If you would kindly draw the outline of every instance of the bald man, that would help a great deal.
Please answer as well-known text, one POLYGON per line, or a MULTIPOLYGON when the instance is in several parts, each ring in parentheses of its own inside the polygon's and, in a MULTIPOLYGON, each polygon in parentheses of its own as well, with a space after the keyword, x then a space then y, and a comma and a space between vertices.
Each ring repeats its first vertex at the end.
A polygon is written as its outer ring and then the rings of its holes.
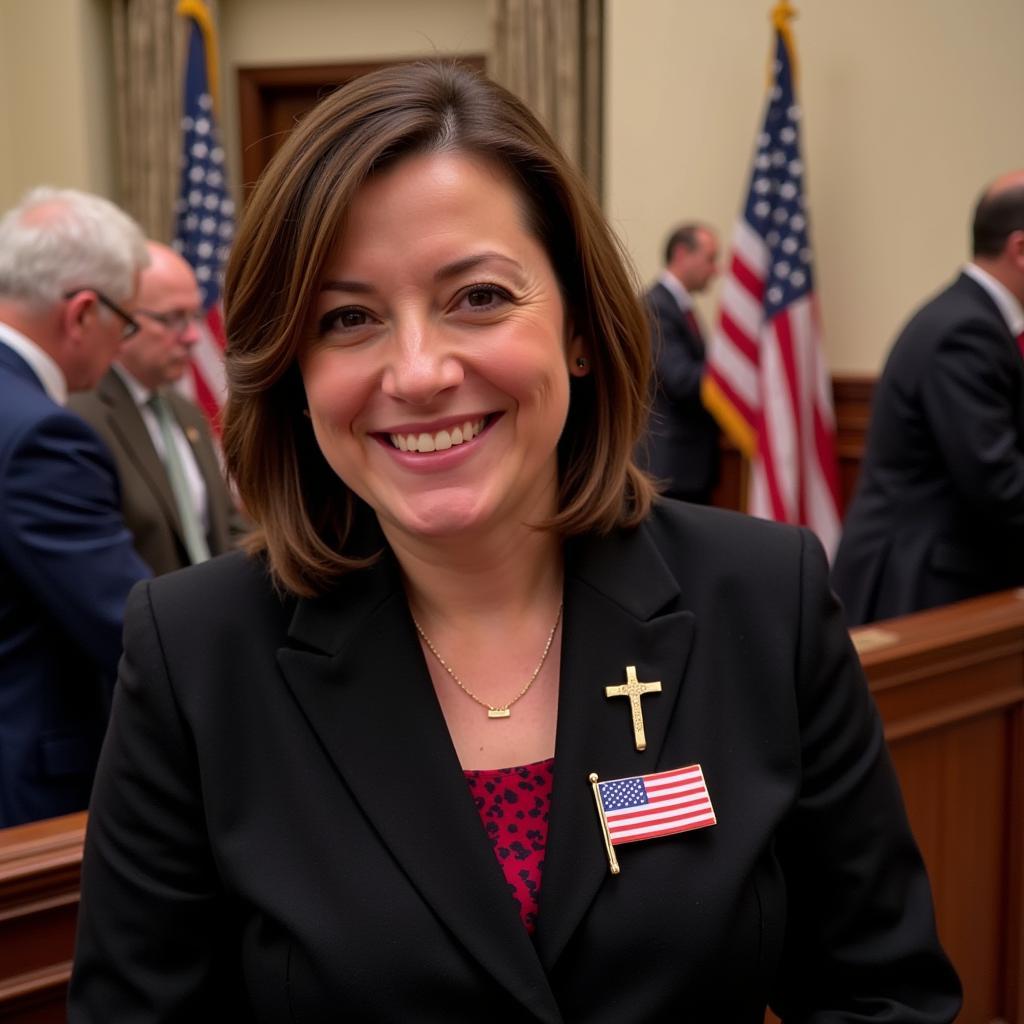
POLYGON ((146 243, 151 262, 142 274, 133 313, 140 329, 123 344, 113 365, 94 390, 76 397, 68 404, 98 431, 113 453, 121 483, 123 516, 133 536, 136 551, 157 575, 198 562, 230 549, 243 528, 223 476, 204 415, 172 387, 188 371, 190 350, 199 339, 199 323, 202 318, 200 292, 191 266, 169 247, 152 241, 146 243))
POLYGON ((973 257, 955 281, 916 312, 897 340, 876 388, 866 451, 857 491, 849 508, 833 572, 833 585, 844 603, 849 625, 886 618, 1024 584, 1024 170, 997 178, 978 199, 973 222, 973 257))

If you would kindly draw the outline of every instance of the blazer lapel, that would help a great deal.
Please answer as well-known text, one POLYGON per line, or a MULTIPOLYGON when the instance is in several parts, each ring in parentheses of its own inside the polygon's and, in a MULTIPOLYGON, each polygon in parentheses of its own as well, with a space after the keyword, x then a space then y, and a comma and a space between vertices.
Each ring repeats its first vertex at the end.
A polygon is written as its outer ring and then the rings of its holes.
POLYGON ((212 443, 205 442, 206 432, 197 420, 202 415, 172 391, 169 396, 171 407, 184 433, 206 489, 206 505, 209 518, 209 534, 214 543, 216 553, 230 546, 230 523, 231 507, 222 499, 227 492, 224 469, 219 460, 212 443))
POLYGON ((142 416, 134 400, 115 371, 111 370, 102 379, 97 389, 97 395, 111 411, 109 422, 110 429, 119 439, 127 455, 158 500, 162 510, 176 535, 181 539, 183 535, 176 504, 166 471, 154 446, 142 416))
POLYGON ((290 688, 321 745, 374 828, 422 896, 470 954, 538 1020, 556 1022, 562 1018, 529 936, 520 920, 469 793, 429 677, 393 559, 387 554, 372 568, 350 574, 329 598, 299 602, 290 632, 298 648, 281 648, 277 658, 290 688))
POLYGON ((551 969, 602 884, 613 884, 588 774, 594 772, 604 781, 678 766, 662 764, 661 753, 682 685, 694 631, 694 615, 680 607, 679 589, 644 528, 603 539, 589 539, 571 547, 567 557, 563 641, 553 796, 536 940, 544 967, 551 969), (647 745, 645 752, 636 751, 628 698, 605 696, 605 685, 624 683, 626 666, 634 665, 640 682, 661 681, 662 690, 641 698, 647 745))

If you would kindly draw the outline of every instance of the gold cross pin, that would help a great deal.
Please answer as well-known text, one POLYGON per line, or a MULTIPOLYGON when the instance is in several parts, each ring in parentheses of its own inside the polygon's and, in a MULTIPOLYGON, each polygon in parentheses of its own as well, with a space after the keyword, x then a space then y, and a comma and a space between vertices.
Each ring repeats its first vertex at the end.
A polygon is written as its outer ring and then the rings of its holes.
POLYGON ((627 684, 615 685, 606 685, 605 692, 607 697, 624 696, 629 698, 636 749, 640 751, 646 750, 646 740, 641 702, 641 697, 649 693, 661 692, 662 686, 660 681, 648 682, 638 682, 635 666, 626 666, 627 684))

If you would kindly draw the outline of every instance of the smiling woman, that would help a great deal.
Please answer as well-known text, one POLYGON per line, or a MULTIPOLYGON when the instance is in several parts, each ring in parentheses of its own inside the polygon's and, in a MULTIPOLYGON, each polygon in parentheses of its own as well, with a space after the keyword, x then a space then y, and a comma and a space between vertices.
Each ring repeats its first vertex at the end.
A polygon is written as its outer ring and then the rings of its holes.
POLYGON ((568 324, 557 279, 545 250, 526 225, 517 187, 505 171, 485 160, 443 151, 411 156, 369 180, 353 200, 313 308, 313 335, 299 359, 316 438, 326 460, 340 479, 374 510, 390 546, 396 553, 427 534, 437 539, 486 532, 492 544, 508 545, 526 524, 548 522, 558 511, 557 447, 569 409, 569 379, 585 349, 583 339, 566 337, 568 324))
POLYGON ((649 334, 615 240, 588 191, 529 111, 502 89, 459 67, 441 63, 390 68, 340 89, 300 124, 256 188, 237 239, 226 288, 230 392, 225 452, 257 531, 249 550, 162 578, 135 593, 128 614, 120 684, 91 807, 70 1020, 179 1020, 192 1011, 217 1020, 571 1021, 616 1024, 680 1019, 761 1024, 768 1002, 786 1020, 949 1022, 959 1007, 958 983, 936 939, 930 897, 871 700, 827 582, 825 556, 809 533, 659 498, 630 456, 645 423, 649 334))

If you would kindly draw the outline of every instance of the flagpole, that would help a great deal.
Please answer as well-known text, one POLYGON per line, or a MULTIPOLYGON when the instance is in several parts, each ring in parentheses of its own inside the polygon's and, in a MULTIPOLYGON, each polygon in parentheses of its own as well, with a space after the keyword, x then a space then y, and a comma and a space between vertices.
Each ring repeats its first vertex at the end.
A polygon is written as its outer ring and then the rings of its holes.
POLYGON ((598 787, 599 779, 597 773, 590 773, 588 778, 591 783, 598 815, 606 848, 611 874, 616 875, 620 873, 620 869, 614 849, 604 814, 598 787))
MULTIPOLYGON (((797 17, 797 11, 788 0, 779 0, 771 12, 771 20, 774 28, 779 33, 788 52, 794 89, 798 79, 798 70, 793 37, 790 22, 797 17)), ((769 60, 769 89, 774 83, 774 54, 769 60)))
POLYGON ((193 19, 199 27, 204 39, 208 86, 213 102, 215 114, 220 115, 219 98, 219 74, 216 41, 216 35, 213 19, 205 0, 178 0, 177 13, 184 17, 193 19))

